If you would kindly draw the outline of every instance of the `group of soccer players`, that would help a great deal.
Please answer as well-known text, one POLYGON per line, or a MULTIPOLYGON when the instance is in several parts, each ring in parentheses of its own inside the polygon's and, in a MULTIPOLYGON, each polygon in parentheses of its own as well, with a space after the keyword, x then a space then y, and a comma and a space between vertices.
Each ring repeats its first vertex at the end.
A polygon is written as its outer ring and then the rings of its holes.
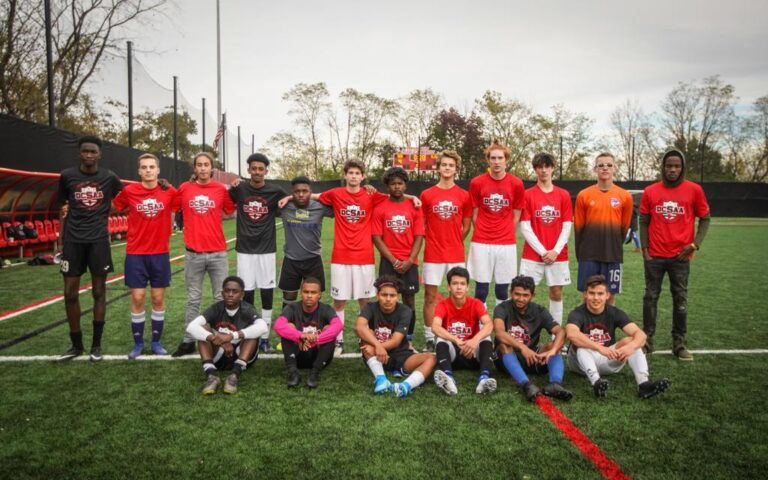
POLYGON ((124 187, 113 173, 98 166, 102 144, 97 137, 80 139, 80 165, 61 172, 59 199, 67 203, 61 263, 72 346, 60 359, 68 360, 85 352, 80 331, 79 280, 87 267, 93 274, 94 330, 90 360, 101 360, 100 339, 104 323, 106 274, 113 271, 106 220, 111 208, 129 213, 125 282, 132 292, 131 323, 135 344, 127 358, 134 359, 144 354, 145 288, 151 286, 152 353, 167 356, 161 341, 165 314, 164 291, 170 285, 169 244, 172 211, 183 212, 187 301, 184 337, 173 356, 193 353, 197 344, 206 377, 203 394, 215 394, 221 385, 218 370, 232 368, 223 385, 224 393, 237 393, 241 373, 263 352, 274 351, 269 343, 275 285, 283 291, 283 305, 274 325, 287 366, 287 386, 300 385, 299 368, 310 368, 306 386, 317 388, 321 372, 344 347, 345 302, 357 300, 360 309, 354 324, 363 359, 375 378, 373 392, 407 396, 431 376, 440 389, 451 396, 459 392, 453 370, 467 367, 478 371, 476 394, 493 393, 498 387, 492 369, 508 373, 532 402, 540 393, 568 401, 573 395, 562 386, 565 365, 588 378, 597 397, 605 396, 609 384, 601 375, 618 372, 627 362, 636 378, 640 398, 651 398, 667 389, 669 380, 650 381, 645 352, 653 352, 657 304, 664 272, 669 274, 673 295, 673 352, 682 360, 693 359, 686 345, 688 264, 706 234, 710 212, 701 187, 684 179, 684 156, 673 149, 662 158, 662 180, 646 189, 640 207, 640 221, 646 280, 642 330, 614 305, 622 280, 623 242, 632 218, 632 196, 613 183, 617 163, 610 153, 600 153, 595 160, 596 184, 580 192, 573 208, 569 194, 551 182, 556 160, 546 152, 535 155, 532 162, 538 183, 526 191, 521 180, 507 172, 510 149, 494 141, 485 151, 489 171, 471 180, 469 193, 454 183, 462 161, 456 151, 443 151, 438 162, 439 182, 416 197, 405 193, 409 177, 402 168, 389 168, 383 179, 388 195, 364 185, 365 167, 355 159, 344 163, 344 186, 315 194, 307 177, 293 178, 291 195, 266 181, 270 160, 258 152, 247 159, 250 179, 225 186, 211 179, 214 158, 203 152, 194 157, 194 177, 175 189, 160 179, 158 158, 148 153, 138 157, 139 182, 124 187), (578 263, 578 288, 585 302, 571 312, 563 329, 563 288, 570 284, 568 241, 573 225, 578 263), (319 301, 326 284, 320 245, 323 217, 335 218, 330 285, 332 307, 319 301), (237 276, 230 276, 221 217, 237 210, 237 276), (421 354, 413 349, 412 336, 416 319, 415 300, 422 278, 425 285, 423 315, 426 346, 421 354), (278 282, 276 271, 276 217, 280 215, 285 229, 284 257, 278 282), (204 274, 210 277, 215 304, 200 314, 204 274), (537 285, 546 278, 549 300, 548 308, 533 302, 537 285), (526 239, 517 273, 516 226, 526 239), (548 374, 549 382, 540 390, 526 373, 548 374), (496 306, 490 315, 485 304, 493 281, 496 306), (260 290, 261 315, 253 307, 256 287, 260 290), (463 240, 473 230, 466 265, 463 240), (449 295, 442 299, 437 290, 446 279, 449 295), (418 270, 418 257, 424 244, 422 276, 418 270), (374 245, 381 255, 377 279, 374 245), (540 344, 542 330, 549 332, 549 342, 540 344), (404 380, 392 384, 386 372, 404 380), (616 328, 624 330, 624 339, 616 339, 616 328), (470 296, 470 279, 475 281, 474 297, 470 296), (695 218, 700 224, 694 238, 695 218))

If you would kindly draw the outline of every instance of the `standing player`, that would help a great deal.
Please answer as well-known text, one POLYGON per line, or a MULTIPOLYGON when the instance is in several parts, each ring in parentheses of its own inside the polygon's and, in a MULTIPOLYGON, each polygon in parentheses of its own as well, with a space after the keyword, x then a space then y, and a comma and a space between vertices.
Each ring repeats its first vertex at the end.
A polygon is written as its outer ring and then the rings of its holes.
POLYGON ((437 369, 434 376, 434 380, 438 387, 449 395, 456 395, 458 392, 452 369, 459 368, 479 369, 480 374, 475 392, 479 394, 494 393, 497 387, 496 379, 490 378, 490 373, 493 363, 493 348, 490 336, 493 329, 493 324, 483 302, 468 296, 470 274, 464 267, 452 267, 447 274, 449 297, 439 302, 435 309, 432 329, 439 338, 436 345, 437 369))
POLYGON ((170 284, 171 276, 169 254, 169 239, 172 232, 172 205, 176 190, 170 186, 164 188, 158 185, 159 161, 155 155, 143 154, 138 159, 138 172, 141 182, 129 184, 112 202, 118 211, 128 210, 128 227, 125 266, 125 285, 131 289, 131 328, 134 340, 134 348, 128 355, 129 359, 134 360, 143 353, 144 343, 145 311, 146 284, 151 285, 152 323, 151 351, 157 355, 168 355, 160 341, 164 327, 165 311, 165 290, 170 284))
POLYGON ((291 182, 292 188, 291 200, 280 209, 280 214, 283 222, 285 235, 284 244, 284 256, 278 285, 283 294, 283 309, 289 304, 296 301, 298 293, 303 281, 309 278, 319 279, 321 292, 325 292, 325 275, 321 253, 321 240, 323 221, 324 217, 333 217, 333 210, 319 202, 311 198, 311 181, 306 177, 295 177, 291 182))
POLYGON ((614 176, 616 169, 615 157, 611 153, 603 152, 596 157, 594 169, 597 175, 597 184, 582 190, 577 196, 574 213, 575 243, 578 266, 578 278, 577 287, 580 292, 584 292, 586 279, 594 275, 604 275, 608 280, 611 304, 615 304, 615 296, 621 292, 623 252, 623 241, 630 225, 633 207, 633 201, 630 193, 614 184, 614 176))
POLYGON ((399 167, 392 167, 385 172, 382 180, 389 190, 389 199, 376 207, 372 227, 373 241, 380 254, 379 275, 393 275, 402 282, 402 301, 411 311, 412 316, 407 336, 410 343, 415 323, 415 295, 419 290, 418 255, 424 240, 424 221, 422 210, 415 208, 412 202, 406 201, 404 196, 408 180, 407 172, 399 167))
POLYGON ((674 149, 667 152, 662 159, 662 180, 646 188, 641 199, 640 214, 640 231, 643 249, 646 287, 643 302, 643 329, 647 335, 646 350, 653 353, 657 314, 657 305, 664 275, 668 273, 673 301, 673 353, 681 360, 691 361, 694 356, 687 350, 686 341, 688 304, 687 292, 690 263, 694 251, 698 250, 705 237, 710 223, 709 206, 701 186, 684 179, 685 167, 683 152, 674 149), (695 217, 699 218, 698 229, 694 237, 695 217))
MULTIPOLYGON (((251 178, 249 182, 236 181, 236 185, 229 190, 229 195, 237 205, 237 239, 236 243, 237 261, 237 275, 245 281, 245 301, 253 305, 255 289, 260 288, 261 306, 261 317, 270 328, 271 322, 274 289, 276 281, 276 231, 275 218, 279 214, 277 206, 279 200, 286 195, 284 191, 273 184, 267 184, 265 180, 270 162, 264 154, 254 153, 247 158, 248 172, 251 178)), ((269 332, 260 340, 259 351, 266 352, 271 350, 269 343, 269 332)))
POLYGON ((223 184, 212 180, 213 158, 208 152, 200 152, 194 156, 194 179, 182 184, 174 198, 174 209, 180 208, 183 213, 184 222, 185 262, 185 278, 187 293, 187 299, 184 338, 172 356, 177 357, 194 352, 194 339, 188 332, 186 327, 193 319, 198 318, 205 274, 209 274, 213 297, 218 301, 222 300, 220 287, 229 270, 226 247, 222 224, 223 214, 231 214, 236 208, 223 184))
POLYGON ((68 212, 62 229, 63 247, 60 270, 64 279, 64 291, 66 315, 69 323, 71 344, 70 349, 59 357, 59 361, 66 361, 81 355, 84 351, 80 321, 81 313, 79 298, 80 279, 87 269, 91 272, 93 304, 93 331, 90 361, 102 360, 101 340, 105 323, 106 303, 106 275, 114 270, 112 262, 108 229, 108 217, 112 200, 123 187, 117 175, 108 169, 99 167, 102 143, 98 137, 84 136, 78 141, 80 158, 80 166, 67 168, 61 172, 58 190, 58 203, 67 202, 68 212))
POLYGON ((610 383, 600 375, 618 373, 628 362, 638 385, 638 394, 640 398, 647 399, 664 392, 668 388, 670 381, 665 378, 654 382, 650 380, 647 359, 641 350, 646 340, 646 334, 629 319, 625 312, 606 302, 610 296, 606 279, 603 275, 594 275, 585 280, 584 303, 570 313, 566 330, 568 338, 572 344, 568 358, 568 364, 570 369, 586 376, 592 385, 595 395, 599 398, 605 397, 610 383), (618 327, 628 336, 617 342, 615 332, 618 327))
POLYGON ((438 163, 440 178, 437 184, 422 192, 421 199, 423 204, 425 223, 425 242, 423 274, 425 286, 425 295, 423 309, 423 317, 425 325, 425 351, 432 352, 435 348, 434 334, 431 328, 437 301, 438 289, 448 271, 454 267, 464 267, 464 240, 471 229, 472 205, 468 192, 455 184, 455 179, 461 163, 461 157, 453 150, 442 151, 438 163))
POLYGON ((506 171, 506 166, 509 161, 511 152, 507 147, 495 141, 485 150, 485 156, 489 166, 489 171, 471 180, 469 190, 473 208, 474 231, 471 241, 468 262, 468 270, 472 278, 476 281, 475 297, 484 303, 488 295, 491 280, 495 282, 496 306, 507 299, 509 284, 517 273, 516 226, 520 220, 524 199, 524 188, 522 180, 506 171))
POLYGON ((282 349, 288 373, 287 387, 292 388, 298 386, 300 381, 299 368, 311 368, 307 383, 308 388, 317 388, 321 371, 331 362, 334 352, 334 340, 344 326, 330 306, 320 302, 322 293, 320 281, 308 276, 301 286, 301 302, 293 302, 285 307, 275 323, 275 330, 281 338, 282 349))
POLYGON ((398 296, 402 286, 400 280, 390 275, 379 276, 375 284, 377 291, 377 301, 367 304, 360 313, 357 319, 355 329, 360 340, 363 358, 374 376, 374 394, 382 394, 392 389, 398 398, 407 396, 416 388, 421 385, 432 372, 436 364, 435 356, 430 353, 417 354, 408 346, 407 333, 413 314, 410 308, 398 302, 398 296), (408 375, 404 382, 391 385, 384 370, 408 375))
POLYGON ((497 348, 501 359, 496 363, 498 370, 506 370, 519 385, 529 401, 533 401, 540 392, 539 388, 528 379, 526 372, 531 372, 539 374, 548 373, 550 382, 542 389, 545 395, 569 401, 573 395, 562 386, 564 371, 564 362, 559 352, 565 340, 565 330, 555 322, 547 310, 532 301, 535 295, 535 284, 532 277, 520 275, 513 279, 511 285, 511 299, 496 307, 494 311, 494 326, 497 348), (554 341, 539 347, 538 342, 542 330, 548 330, 554 341))
POLYGON ((257 340, 268 330, 265 322, 259 318, 253 306, 243 301, 244 291, 244 281, 238 277, 230 276, 222 280, 222 299, 210 307, 201 315, 195 318, 186 328, 187 333, 198 342, 203 371, 207 378, 201 393, 205 395, 215 394, 221 383, 218 372, 219 369, 232 368, 232 373, 226 378, 223 392, 229 394, 237 393, 241 374, 248 366, 256 361, 258 355, 257 340))
POLYGON ((552 176, 555 164, 553 155, 545 153, 539 153, 534 156, 532 163, 537 179, 537 184, 525 191, 525 203, 520 228, 526 240, 523 251, 519 273, 533 278, 537 286, 544 277, 549 288, 549 311, 557 324, 562 326, 563 314, 563 286, 571 284, 568 257, 568 241, 572 225, 572 207, 570 194, 565 190, 552 184, 552 176))

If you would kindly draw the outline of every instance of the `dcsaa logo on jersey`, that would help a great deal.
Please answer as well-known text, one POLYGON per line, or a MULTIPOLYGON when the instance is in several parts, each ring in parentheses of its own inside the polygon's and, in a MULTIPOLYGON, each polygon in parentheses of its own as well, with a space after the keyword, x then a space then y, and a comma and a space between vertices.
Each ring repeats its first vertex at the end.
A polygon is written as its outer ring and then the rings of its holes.
POLYGON ((611 336, 607 332, 602 326, 597 326, 591 328, 588 335, 589 339, 598 344, 603 345, 607 345, 611 340, 611 336))
POLYGON ((621 202, 620 203, 620 199, 613 197, 610 198, 610 203, 612 208, 616 208, 620 206, 621 202))
POLYGON ((527 345, 530 342, 531 338, 526 328, 520 324, 516 324, 510 326, 507 333, 515 339, 527 345))
POLYGON ((384 325, 380 325, 374 332, 376 338, 380 343, 384 343, 390 339, 392 335, 392 329, 384 325))
POLYGON ((189 207, 196 212, 200 214, 205 214, 209 210, 215 208, 215 202, 209 199, 209 197, 205 195, 197 195, 193 199, 189 201, 189 207))
POLYGON ((252 221, 257 222, 267 217, 268 211, 267 202, 262 197, 248 197, 243 204, 243 211, 252 221))
POLYGON ((302 333, 311 334, 318 334, 319 332, 316 323, 312 322, 312 323, 302 325, 302 333))
POLYGON ((400 234, 407 230, 411 225, 411 221, 407 219, 407 217, 403 215, 393 215, 390 220, 386 220, 386 227, 390 229, 396 233, 400 234))
POLYGON ((560 211, 556 209, 554 205, 543 205, 540 209, 535 212, 535 216, 539 219, 545 224, 549 224, 555 222, 560 216, 560 211))
POLYGON ((445 219, 449 219, 458 212, 458 207, 454 205, 452 201, 448 200, 443 200, 433 207, 433 212, 437 214, 440 218, 445 219))
POLYGON ((495 194, 493 193, 488 196, 482 199, 483 204, 488 207, 489 210, 495 213, 500 211, 504 208, 509 206, 509 200, 504 198, 503 194, 495 194))
POLYGON ((103 202, 104 196, 103 192, 101 191, 97 182, 82 182, 75 187, 74 198, 80 205, 87 209, 92 209, 97 207, 103 202))
POLYGON ((655 207, 656 213, 660 214, 667 220, 674 220, 679 215, 685 215, 685 207, 680 205, 674 201, 667 201, 662 204, 655 207))
POLYGON ((360 222, 362 218, 366 217, 366 211, 358 205, 352 204, 340 209, 341 216, 345 218, 349 223, 356 223, 360 222))
POLYGON ((153 218, 157 216, 160 212, 164 210, 164 204, 160 202, 153 198, 147 198, 140 203, 136 205, 136 211, 143 214, 148 218, 153 218))
POLYGON ((449 333, 457 337, 462 340, 472 335, 472 328, 462 321, 455 321, 448 329, 449 333))

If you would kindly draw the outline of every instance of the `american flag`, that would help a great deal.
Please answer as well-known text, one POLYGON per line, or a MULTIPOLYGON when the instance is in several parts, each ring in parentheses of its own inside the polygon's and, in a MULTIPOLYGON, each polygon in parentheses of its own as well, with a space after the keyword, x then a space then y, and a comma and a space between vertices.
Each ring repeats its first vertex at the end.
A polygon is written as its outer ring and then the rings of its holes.
POLYGON ((222 114, 222 121, 217 131, 213 141, 212 145, 214 152, 218 152, 218 146, 220 141, 224 134, 226 127, 226 116, 222 114))

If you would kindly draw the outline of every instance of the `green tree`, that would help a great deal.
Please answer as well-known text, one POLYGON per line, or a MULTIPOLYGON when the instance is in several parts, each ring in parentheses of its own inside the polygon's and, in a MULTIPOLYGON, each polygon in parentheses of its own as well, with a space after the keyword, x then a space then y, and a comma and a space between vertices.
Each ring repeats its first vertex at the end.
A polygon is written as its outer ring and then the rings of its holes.
POLYGON ((447 110, 443 110, 437 114, 430 124, 427 141, 430 146, 436 150, 453 149, 462 157, 462 165, 459 174, 460 178, 471 178, 486 171, 487 165, 484 156, 483 121, 473 113, 465 117, 452 107, 447 110))

